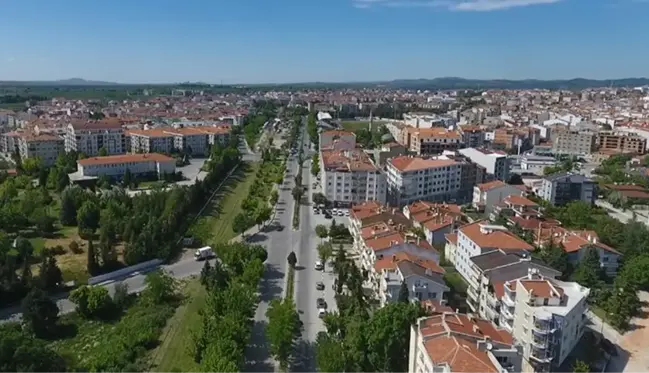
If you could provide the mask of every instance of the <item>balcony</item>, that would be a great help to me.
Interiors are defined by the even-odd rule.
[[[412,291],[415,292],[428,291],[428,284],[426,283],[415,283],[412,287]]]
[[[502,298],[503,303],[507,306],[512,307],[516,306],[514,300],[510,298],[509,294],[506,291],[505,294]]]
[[[553,332],[553,330],[543,325],[538,325],[540,324],[534,323],[531,329],[534,335],[544,337]]]
[[[547,347],[548,343],[547,339],[539,338],[535,338],[537,337],[533,338],[532,337],[531,345],[535,348],[541,350],[545,350]]]
[[[505,319],[509,320],[513,320],[514,318],[513,311],[513,307],[502,307],[501,312],[501,313]]]
[[[478,301],[479,299],[479,295],[473,286],[469,286],[467,290],[467,295],[468,293],[469,298],[473,299],[474,301]]]
[[[552,358],[549,354],[545,349],[539,349],[533,348],[531,349],[530,358],[533,360],[540,363],[550,363],[552,359]]]

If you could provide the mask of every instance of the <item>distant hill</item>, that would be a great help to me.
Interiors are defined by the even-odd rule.
[[[442,77],[431,79],[403,79],[388,81],[364,82],[315,82],[272,84],[247,84],[235,85],[240,88],[261,89],[285,89],[328,88],[332,89],[341,88],[379,88],[429,90],[494,89],[555,89],[578,90],[589,88],[606,87],[632,87],[649,85],[649,78],[630,78],[606,80],[599,80],[579,78],[567,80],[539,80],[535,79],[519,80],[507,80],[503,79],[491,80],[467,79],[456,77]],[[54,87],[55,86],[84,87],[131,86],[161,86],[192,87],[196,88],[206,86],[206,83],[189,83],[149,84],[125,84],[112,82],[94,81],[76,78],[53,81],[0,81],[0,86],[11,86],[15,87],[36,86]]]

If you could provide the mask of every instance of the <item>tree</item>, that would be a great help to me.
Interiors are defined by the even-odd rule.
[[[319,205],[325,205],[327,204],[327,200],[323,193],[313,193],[312,198],[314,204]]]
[[[83,232],[87,232],[94,233],[99,226],[100,214],[101,211],[99,207],[93,200],[88,200],[83,203],[81,207],[77,213],[77,221],[80,233]]]
[[[295,252],[291,251],[288,256],[287,259],[288,264],[292,267],[294,268],[296,266],[297,262],[297,258]]]
[[[573,275],[573,279],[581,285],[593,289],[598,289],[601,287],[602,277],[602,273],[599,254],[597,249],[593,248],[588,248],[579,263]]]
[[[316,226],[315,229],[316,234],[321,240],[327,237],[329,233],[327,227],[324,225],[319,224],[319,225]]]
[[[39,284],[42,289],[52,291],[57,289],[63,281],[62,272],[58,266],[57,261],[51,250],[45,249],[42,252],[42,258],[39,270]]]
[[[319,163],[315,162],[312,162],[311,169],[311,173],[315,178],[320,172],[320,168]]]
[[[348,364],[346,357],[348,353],[342,341],[332,337],[328,334],[323,332],[319,332],[316,338],[316,357],[315,355],[317,370],[320,372],[340,372],[351,371],[351,369],[347,368]]]
[[[408,303],[409,301],[410,296],[408,287],[406,281],[402,281],[399,292],[398,296],[398,300],[399,302]]]
[[[238,234],[242,234],[246,231],[252,226],[253,222],[249,215],[244,212],[239,212],[235,217],[232,223],[232,228],[234,232]]]
[[[27,294],[22,303],[23,323],[38,337],[45,337],[52,334],[56,328],[58,320],[59,309],[55,302],[51,300],[45,292],[38,288],[34,288]]]
[[[586,373],[590,372],[590,367],[587,363],[582,360],[576,360],[573,364],[572,366],[573,372],[578,373]]]
[[[89,274],[89,275],[93,276],[94,275],[98,272],[99,267],[97,263],[97,256],[95,251],[93,242],[92,240],[88,240],[87,259],[87,270]]]
[[[320,243],[317,247],[319,258],[322,262],[324,267],[325,266],[327,261],[333,256],[333,248],[331,243],[330,242],[326,242],[324,243]]]
[[[54,224],[56,220],[55,218],[47,214],[44,209],[40,208],[33,213],[32,218],[35,224],[37,229],[44,234],[49,234],[53,233],[55,229]]]
[[[107,316],[113,305],[107,289],[100,286],[92,286],[84,285],[70,292],[69,300],[76,304],[76,311],[82,316],[86,318],[100,317]]]
[[[0,356],[0,363],[3,371],[34,372],[44,372],[67,371],[65,360],[59,355],[48,347],[46,341],[34,337],[23,330],[20,324],[11,322],[0,325],[0,344],[2,346],[2,353]]]
[[[115,306],[120,309],[124,309],[128,306],[130,298],[129,297],[129,293],[128,284],[120,281],[114,285],[114,291],[112,299]]]
[[[630,287],[616,287],[612,292],[611,296],[605,301],[604,306],[608,316],[608,322],[614,327],[619,330],[626,330],[629,326],[629,322],[632,317],[636,315],[641,306],[636,289]]]
[[[293,350],[293,345],[299,334],[300,324],[299,316],[293,302],[290,298],[280,300],[272,300],[266,314],[268,318],[268,324],[266,327],[266,334],[269,342],[271,354],[276,358],[279,363],[282,370],[287,370]]]
[[[275,189],[273,189],[270,196],[269,201],[271,205],[271,206],[275,206],[278,202],[279,198],[279,192]]]
[[[147,286],[142,295],[154,304],[160,304],[169,301],[175,297],[177,290],[177,283],[175,279],[166,272],[162,270],[157,270],[146,275],[145,282]]]
[[[108,152],[106,148],[106,147],[103,146],[99,149],[98,154],[101,157],[108,156]]]
[[[75,203],[71,193],[62,193],[61,197],[61,201],[60,220],[62,225],[66,225],[68,226],[75,225],[77,221],[77,212]]]
[[[55,188],[57,192],[61,193],[66,187],[70,185],[70,180],[68,174],[63,170],[58,172],[57,177],[56,184]]]
[[[272,213],[272,208],[268,206],[264,205],[266,206],[261,207],[256,211],[255,218],[255,222],[258,226],[261,230],[260,226],[264,224],[266,221],[270,220]]]
[[[294,199],[294,201],[298,204],[300,203],[304,192],[303,187],[300,185],[296,185],[292,190],[292,195]]]

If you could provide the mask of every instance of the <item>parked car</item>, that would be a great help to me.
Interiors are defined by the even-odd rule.
[[[319,281],[319,282],[316,283],[316,290],[317,290],[321,291],[325,289],[325,287],[324,283]]]
[[[324,269],[324,266],[322,262],[320,261],[316,261],[315,266],[315,270],[316,270],[320,271]]]
[[[326,314],[328,312],[324,309],[319,309],[318,312],[318,316],[319,318],[323,318]]]
[[[317,301],[317,308],[320,309],[327,309],[327,305],[325,300],[322,298],[318,298]]]

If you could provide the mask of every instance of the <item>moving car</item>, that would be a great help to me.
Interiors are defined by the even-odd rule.
[[[215,257],[215,254],[211,247],[207,246],[205,247],[199,248],[194,254],[195,259],[196,261],[200,261],[213,258]]]
[[[324,283],[319,281],[319,282],[316,283],[316,289],[321,291],[325,289],[325,287]]]
[[[323,270],[324,268],[324,266],[322,262],[320,261],[316,261],[315,265],[315,269],[319,271]]]

